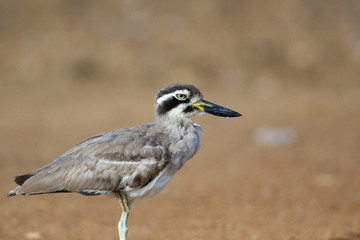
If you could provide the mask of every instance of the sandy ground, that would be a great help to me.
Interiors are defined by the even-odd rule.
[[[283,239],[360,240],[360,127],[360,30],[359,26],[360,6],[357,1],[330,1],[325,5],[308,1],[280,1],[266,6],[246,1],[211,1],[187,2],[183,5],[160,1],[111,1],[100,6],[96,1],[21,2],[22,9],[12,1],[3,1],[0,5],[0,62],[1,85],[0,90],[0,184],[0,239],[117,239],[117,225],[120,215],[120,207],[115,200],[104,197],[87,197],[76,194],[63,194],[8,198],[4,195],[14,187],[13,176],[33,170],[48,163],[81,140],[101,132],[142,124],[153,120],[153,98],[158,89],[172,82],[193,83],[201,89],[206,99],[239,111],[244,117],[229,120],[208,115],[193,119],[203,126],[202,147],[197,155],[187,163],[162,192],[149,200],[135,202],[129,221],[129,239],[162,239],[166,240],[189,239],[244,239],[279,240]]]

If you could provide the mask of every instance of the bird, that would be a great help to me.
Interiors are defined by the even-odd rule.
[[[151,123],[129,128],[124,128],[93,136],[79,143],[49,164],[34,171],[13,177],[18,186],[7,193],[8,197],[19,195],[31,195],[70,192],[79,193],[87,196],[106,195],[118,199],[122,212],[118,225],[119,236],[120,240],[126,240],[128,231],[128,219],[133,201],[149,198],[160,192],[167,184],[173,176],[199,149],[201,144],[200,137],[202,133],[202,127],[190,118],[208,113],[216,116],[229,118],[242,116],[239,113],[205,100],[201,92],[192,84],[176,83],[167,86],[159,90],[155,97],[154,109],[155,121]]]

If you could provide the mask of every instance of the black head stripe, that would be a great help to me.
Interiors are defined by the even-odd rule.
[[[185,101],[181,101],[177,99],[174,97],[170,97],[170,98],[163,102],[158,107],[158,114],[161,115],[165,114],[175,108],[179,105],[183,103],[187,104],[191,100],[187,99]]]

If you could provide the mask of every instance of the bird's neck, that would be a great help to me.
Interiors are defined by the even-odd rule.
[[[171,118],[161,117],[156,119],[156,122],[166,129],[172,132],[184,132],[184,133],[189,131],[196,131],[200,133],[201,133],[201,126],[193,121],[189,118]]]

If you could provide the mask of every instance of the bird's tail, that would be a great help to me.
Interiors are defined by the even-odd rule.
[[[6,196],[9,197],[16,196],[17,194],[18,189],[22,186],[19,186],[14,189],[8,192]]]
[[[27,180],[36,174],[36,172],[27,173],[27,174],[19,175],[14,177],[14,182],[19,185],[19,186],[12,190],[7,193],[7,197],[17,196],[19,190],[26,180]]]
[[[14,180],[19,186],[15,188],[7,193],[7,197],[18,195],[30,195],[48,193],[60,192],[64,192],[63,182],[59,179],[62,177],[58,166],[52,166],[48,165],[44,167],[32,172],[21,175],[15,176]]]

